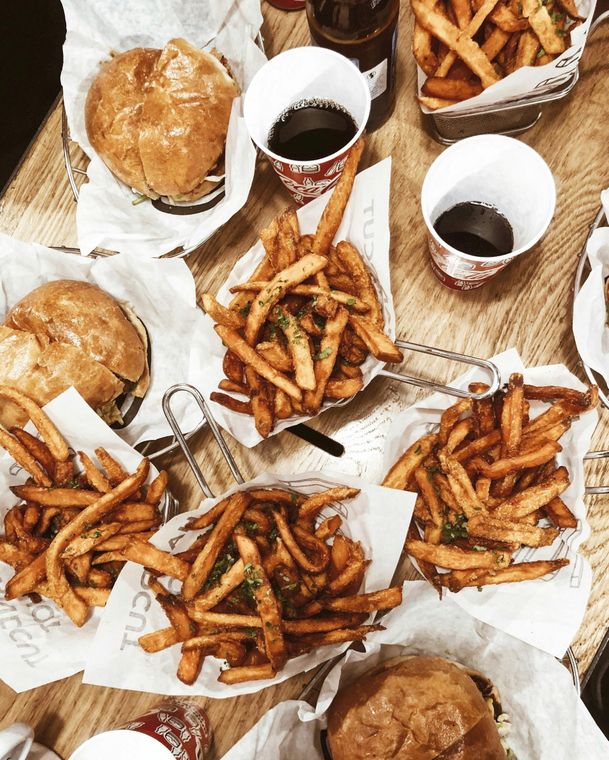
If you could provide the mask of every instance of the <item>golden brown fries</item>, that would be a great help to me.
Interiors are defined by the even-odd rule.
[[[148,460],[143,459],[136,473],[129,476],[106,451],[102,455],[110,467],[98,467],[91,457],[81,451],[76,459],[70,459],[67,444],[46,414],[27,397],[12,391],[8,394],[0,393],[0,399],[5,398],[27,410],[44,440],[40,440],[17,428],[0,442],[14,458],[17,442],[37,465],[38,469],[26,467],[31,477],[28,482],[11,490],[25,502],[10,509],[4,519],[4,535],[0,540],[0,560],[15,568],[15,574],[6,585],[5,596],[7,600],[30,594],[46,596],[64,609],[75,624],[81,626],[86,622],[91,606],[104,606],[126,557],[108,557],[108,550],[147,540],[162,521],[157,505],[162,499],[167,482],[166,473],[161,473],[147,491],[153,502],[137,503],[132,498],[142,488],[149,470]]]
[[[338,501],[343,503],[359,493],[358,489],[340,486],[308,497],[278,488],[254,488],[227,496],[202,516],[189,521],[184,530],[207,530],[185,551],[176,556],[139,539],[130,542],[115,555],[140,563],[156,574],[183,580],[181,594],[170,594],[157,579],[149,582],[171,626],[141,637],[140,644],[148,652],[158,652],[181,642],[182,656],[177,678],[193,684],[206,655],[227,660],[231,669],[221,672],[220,683],[233,683],[273,677],[289,659],[322,646],[361,639],[380,627],[363,625],[371,612],[397,607],[402,601],[401,586],[359,595],[368,562],[360,544],[337,533],[343,521],[339,515],[323,516],[320,510]],[[201,656],[194,659],[188,655],[194,650]]]
[[[524,66],[540,66],[552,61],[570,46],[572,30],[582,22],[573,0],[525,0],[518,2],[506,0],[410,0],[415,19],[412,48],[415,59],[427,78],[423,84],[419,101],[429,109],[434,110],[472,98],[497,81]]]
[[[444,586],[455,592],[466,587],[516,582],[538,578],[556,571],[569,562],[563,559],[514,563],[513,554],[523,547],[540,547],[552,545],[564,528],[577,528],[577,519],[560,497],[570,484],[568,469],[556,466],[555,455],[561,448],[557,441],[571,426],[573,419],[595,408],[599,397],[594,385],[585,392],[554,386],[532,386],[524,384],[522,375],[514,372],[504,390],[498,391],[492,399],[459,401],[441,414],[438,433],[428,433],[410,446],[392,467],[383,482],[385,486],[417,492],[417,498],[405,550],[417,563],[424,577],[440,591]],[[529,418],[529,401],[542,401],[551,405],[533,419]],[[483,392],[488,386],[476,382],[468,388],[473,392]],[[328,607],[335,610],[351,611],[351,607]]]
[[[363,145],[361,139],[351,150],[339,182],[330,196],[314,235],[301,236],[295,211],[289,208],[260,233],[266,256],[248,280],[230,288],[236,295],[228,306],[220,305],[210,293],[203,295],[203,306],[215,323],[215,329],[227,349],[223,363],[226,379],[219,383],[219,392],[211,393],[211,400],[237,413],[252,415],[259,434],[265,438],[274,430],[276,420],[305,415],[316,415],[325,401],[349,398],[363,388],[363,376],[360,367],[370,353],[383,362],[400,362],[403,354],[386,335],[382,307],[372,273],[361,254],[347,240],[332,246],[350,195]]]

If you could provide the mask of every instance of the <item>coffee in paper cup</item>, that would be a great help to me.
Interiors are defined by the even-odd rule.
[[[255,75],[246,93],[244,103],[244,118],[252,140],[267,157],[281,180],[298,204],[303,204],[317,197],[334,186],[343,170],[348,152],[364,131],[370,112],[371,97],[367,82],[357,67],[348,59],[333,51],[318,47],[303,47],[288,50],[271,59]],[[268,139],[271,129],[278,119],[290,106],[307,100],[328,101],[345,109],[353,119],[357,128],[356,134],[338,151],[314,160],[301,161],[289,159],[275,153],[269,148]]]
[[[532,249],[544,235],[554,214],[556,199],[555,183],[550,169],[542,157],[526,144],[509,137],[488,134],[465,139],[446,149],[432,164],[423,182],[421,204],[428,235],[428,244],[432,269],[440,281],[449,288],[464,291],[478,288],[501,271],[514,259]],[[473,202],[480,203],[495,209],[508,220],[512,228],[514,241],[511,253],[495,256],[477,256],[457,249],[442,239],[435,229],[435,224],[441,215],[459,204]]]

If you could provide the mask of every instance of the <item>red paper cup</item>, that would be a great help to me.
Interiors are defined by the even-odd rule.
[[[246,93],[244,103],[244,117],[252,140],[268,158],[279,177],[298,204],[302,205],[317,197],[334,186],[343,170],[346,157],[350,149],[364,131],[370,111],[371,97],[366,80],[357,67],[347,58],[331,50],[318,47],[302,47],[285,51],[272,59],[256,73]],[[295,103],[310,98],[330,100],[340,105],[350,113],[359,129],[351,141],[339,151],[315,161],[294,161],[278,155],[270,150],[267,143],[269,131],[281,113]]]
[[[211,730],[206,713],[195,704],[187,701],[173,701],[159,706],[121,728],[97,734],[85,742],[71,755],[69,760],[133,760],[141,758],[147,760],[204,760],[211,744]]]
[[[428,244],[432,270],[439,280],[450,289],[465,291],[478,288],[495,276],[516,258],[532,249],[544,235],[554,214],[556,199],[555,183],[549,167],[540,155],[526,144],[509,137],[488,134],[464,139],[445,150],[432,164],[423,183],[421,198],[422,211],[428,234]],[[434,224],[440,215],[457,204],[476,201],[492,205],[506,217],[512,226],[514,235],[514,250],[507,255],[492,257],[473,256],[458,250],[444,242],[434,229]]]

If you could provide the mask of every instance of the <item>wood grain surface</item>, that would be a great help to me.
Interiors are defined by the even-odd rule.
[[[429,267],[419,201],[424,173],[442,148],[425,132],[415,96],[415,66],[410,51],[411,18],[404,5],[398,43],[398,102],[393,117],[369,138],[362,163],[364,167],[392,154],[391,267],[399,336],[409,340],[486,357],[515,345],[527,365],[561,362],[582,377],[571,329],[573,281],[577,258],[599,203],[599,192],[609,185],[607,106],[609,99],[609,28],[601,28],[588,45],[582,60],[580,81],[571,96],[544,109],[544,116],[522,139],[542,154],[554,172],[558,193],[557,211],[548,235],[535,251],[521,258],[489,284],[468,294],[444,290]],[[347,407],[330,411],[311,424],[345,444],[346,454],[338,461],[284,432],[248,451],[230,438],[229,446],[246,478],[268,470],[287,472],[318,467],[361,475],[377,483],[381,475],[383,440],[393,415],[422,396],[424,392],[378,378]],[[19,720],[33,724],[38,740],[55,749],[63,758],[93,733],[122,724],[160,701],[158,696],[81,685],[81,675],[19,695],[0,683],[0,727]],[[0,231],[24,240],[55,246],[76,245],[75,206],[64,170],[60,134],[61,108],[54,109],[0,202]],[[186,260],[197,282],[198,296],[207,290],[215,292],[237,259],[256,241],[257,231],[290,201],[269,165],[261,159],[248,203],[220,232]],[[609,516],[606,496],[588,500],[592,536],[585,547],[594,570],[594,585],[588,611],[573,648],[584,671],[609,624]],[[257,694],[232,700],[198,700],[208,710],[215,732],[214,757],[221,757],[274,703],[297,696],[311,675],[304,675]],[[264,5],[263,32],[269,57],[287,48],[309,43],[304,13],[286,14]],[[192,445],[210,483],[218,493],[231,484],[230,473],[207,431],[195,436]],[[170,471],[170,486],[185,510],[196,507],[201,496],[181,454],[159,462]],[[408,372],[446,381],[463,368],[425,356],[408,355]],[[608,413],[603,409],[594,441],[595,448],[609,447]],[[601,464],[590,470],[590,482],[609,481],[609,470]]]

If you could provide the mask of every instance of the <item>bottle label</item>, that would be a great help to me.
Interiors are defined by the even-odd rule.
[[[388,59],[383,59],[374,67],[362,73],[366,80],[370,90],[371,98],[374,99],[384,93],[387,88],[388,66]]]

